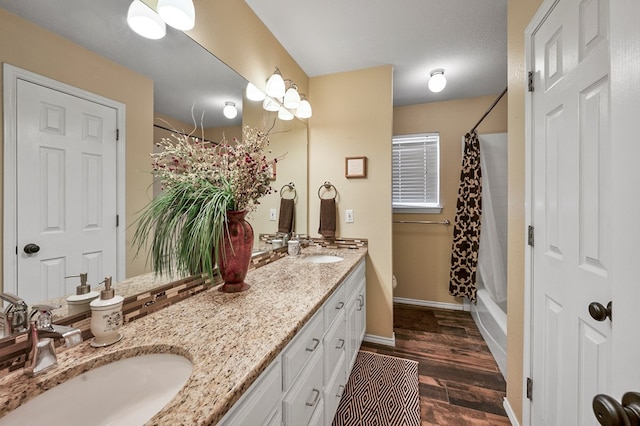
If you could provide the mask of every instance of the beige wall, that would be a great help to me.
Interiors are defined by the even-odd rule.
[[[369,242],[369,254],[367,266],[367,334],[389,338],[393,336],[392,291],[391,178],[392,96],[392,66],[383,66],[375,68],[310,78],[310,94],[313,100],[314,115],[309,121],[309,227],[311,236],[318,236],[320,202],[316,194],[318,189],[325,181],[329,181],[336,187],[339,194],[337,201],[338,216],[337,235],[344,237],[366,237]],[[366,179],[345,179],[345,160],[346,156],[367,156],[368,168]],[[345,224],[344,209],[354,209],[354,223]]]
[[[153,82],[146,78],[5,11],[0,8],[0,61],[88,91],[122,103],[126,105],[126,216],[124,226],[131,224],[135,213],[145,206],[147,200],[143,195],[151,183],[151,176],[140,171],[148,169],[148,154],[152,146],[153,92]],[[130,249],[130,243],[135,229],[129,228],[126,235],[126,276],[134,276],[146,271],[144,257],[133,259],[134,251]],[[4,132],[0,131],[0,143],[4,144],[1,138]],[[4,113],[0,104],[0,117]]]
[[[308,77],[258,18],[244,1],[232,0],[195,0],[196,16],[196,24],[194,29],[187,33],[191,37],[246,79],[252,82],[264,91],[268,77],[272,74],[277,66],[285,78],[293,80],[298,86],[300,93],[309,94],[308,87]]]
[[[520,423],[522,422],[523,382],[524,287],[525,219],[525,104],[524,96],[526,90],[525,47],[524,30],[541,4],[542,0],[523,1],[517,0],[509,0],[508,5],[508,136],[509,143],[508,158],[508,188],[509,206],[508,229],[508,302],[507,375],[507,399]]]
[[[488,96],[450,101],[404,106],[394,108],[393,134],[397,135],[430,132],[440,132],[440,158],[441,174],[440,195],[443,208],[441,214],[393,214],[394,220],[450,220],[453,224],[456,211],[456,203],[461,164],[462,138],[475,124],[494,101],[499,94]],[[394,296],[416,300],[457,304],[462,303],[462,299],[449,296],[448,289],[453,226],[410,224],[393,224],[393,249],[394,257],[393,270],[398,282]],[[477,129],[479,134],[507,132],[507,97],[503,97],[492,111]]]

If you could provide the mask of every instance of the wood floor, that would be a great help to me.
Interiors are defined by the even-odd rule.
[[[361,349],[418,361],[419,371],[421,411],[422,426],[430,425],[463,426],[486,426],[511,425],[502,406],[506,391],[506,384],[490,352],[469,312],[427,308],[400,304],[394,304],[394,326],[396,346],[392,347],[364,342]]]

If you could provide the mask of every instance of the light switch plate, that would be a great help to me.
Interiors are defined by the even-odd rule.
[[[276,219],[276,209],[270,209],[270,221],[275,221]]]
[[[354,213],[352,209],[347,209],[346,212],[346,222],[349,223],[353,223],[354,221]]]

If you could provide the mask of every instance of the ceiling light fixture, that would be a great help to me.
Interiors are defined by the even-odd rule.
[[[251,100],[252,101],[263,101],[265,98],[265,93],[263,92],[250,82],[247,85],[246,89],[246,93],[247,99]]]
[[[435,93],[441,92],[445,87],[447,83],[446,79],[444,75],[444,69],[437,69],[430,72],[430,78],[428,82],[428,86],[431,91]]]
[[[285,83],[283,78],[278,68],[276,68],[273,74],[269,78],[267,82],[266,89],[266,94],[274,98],[278,98],[282,99],[285,94]]]
[[[234,119],[237,115],[238,113],[235,102],[225,102],[225,106],[223,109],[223,115],[228,119]]]
[[[154,40],[163,38],[166,34],[166,24],[156,12],[140,0],[134,0],[129,7],[127,17],[127,23],[132,30],[143,37]]]
[[[166,23],[176,29],[184,31],[191,30],[195,24],[195,8],[192,0],[158,0],[157,9],[159,15]]]

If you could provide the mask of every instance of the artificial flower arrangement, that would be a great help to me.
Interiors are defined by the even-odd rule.
[[[253,211],[263,196],[273,192],[270,182],[272,160],[267,159],[269,141],[267,133],[245,125],[242,140],[222,141],[216,144],[203,141],[188,135],[172,134],[170,138],[163,138],[158,144],[160,152],[152,153],[152,173],[161,183],[163,191],[147,205],[138,218],[134,241],[139,251],[147,245],[147,239],[151,238],[149,254],[155,273],[173,273],[174,267],[180,273],[203,273],[213,280],[216,260],[220,254],[221,239],[225,236],[227,211]]]

